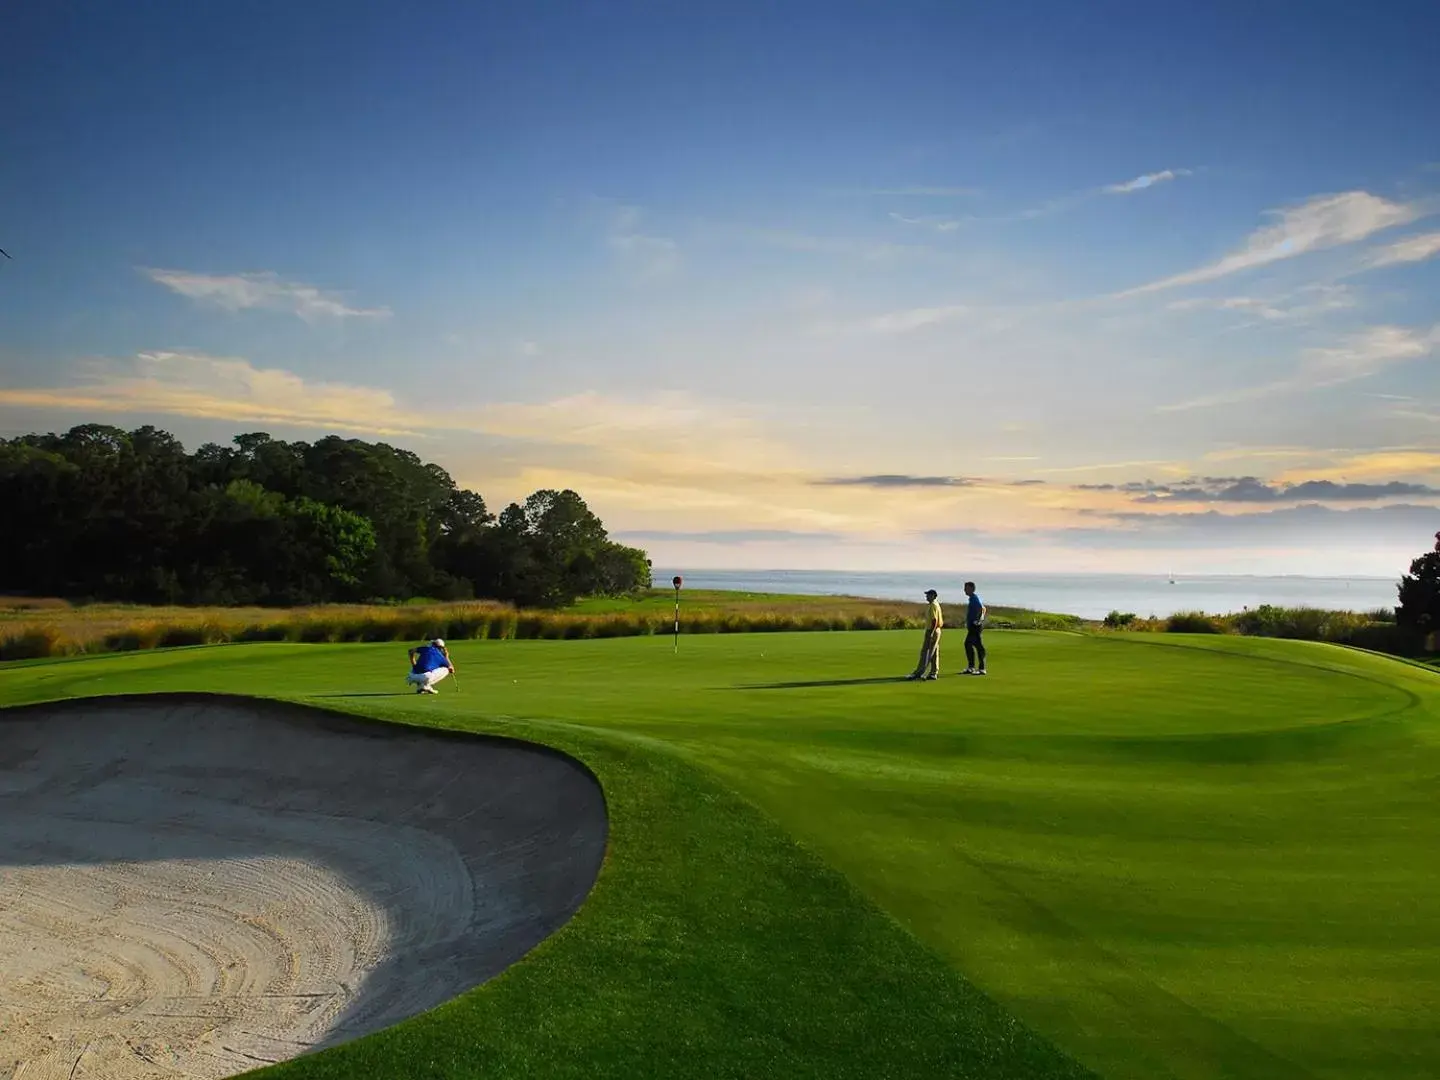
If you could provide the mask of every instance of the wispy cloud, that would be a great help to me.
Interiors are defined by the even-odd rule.
[[[753,529],[682,531],[656,529],[652,530],[626,530],[617,532],[613,535],[620,540],[636,542],[675,541],[724,545],[752,543],[806,543],[843,541],[846,535],[836,532],[805,531],[778,529]]]
[[[1033,220],[1055,214],[1106,195],[1122,195],[1143,191],[1162,183],[1192,174],[1190,169],[1166,169],[1120,182],[1092,187],[1056,197],[1017,212],[984,219],[988,221],[1000,223]]]
[[[1303,353],[1300,365],[1290,377],[1268,383],[1202,397],[1179,403],[1157,406],[1160,412],[1183,411],[1253,400],[1277,394],[1327,388],[1371,376],[1389,367],[1427,357],[1440,348],[1440,323],[1426,331],[1396,326],[1375,326],[1355,335],[1341,345],[1308,349]]]
[[[1121,528],[1093,529],[1076,528],[1061,530],[1056,538],[1069,543],[1091,543],[1106,547],[1173,547],[1233,544],[1280,543],[1309,547],[1320,534],[1330,543],[1351,541],[1370,546],[1427,535],[1433,530],[1436,507],[1404,503],[1385,506],[1338,509],[1312,503],[1288,508],[1244,513],[1222,512],[1215,510],[1169,513],[1138,512],[1097,515]]]
[[[610,221],[607,233],[607,242],[620,258],[644,279],[656,279],[670,276],[678,270],[681,260],[679,246],[673,239],[640,231],[642,212],[637,206],[621,206]]]
[[[970,309],[965,305],[948,305],[925,308],[918,308],[888,313],[872,317],[864,321],[864,329],[882,334],[904,333],[926,326],[949,321],[965,314]]]
[[[1340,483],[1330,480],[1309,480],[1291,484],[1268,482],[1253,476],[1227,478],[1195,477],[1164,483],[1142,481],[1113,484],[1089,484],[1075,485],[1081,491],[1114,492],[1130,496],[1135,503],[1216,503],[1245,505],[1311,502],[1373,502],[1391,499],[1440,496],[1440,489],[1424,484],[1394,480],[1383,483]]]
[[[1213,263],[1118,293],[1116,297],[1128,297],[1166,289],[1205,282],[1314,251],[1360,241],[1376,233],[1417,219],[1424,212],[1417,205],[1396,203],[1363,191],[1353,191],[1341,194],[1316,197],[1296,206],[1269,213],[1280,220],[1254,232],[1240,249]]]
[[[954,232],[964,224],[959,220],[934,217],[907,217],[891,211],[889,217],[899,223],[926,228],[942,233]]]
[[[1165,305],[1168,311],[1214,310],[1249,316],[1268,322],[1295,322],[1338,311],[1353,309],[1356,305],[1355,295],[1347,286],[1335,284],[1313,284],[1274,297],[1238,296],[1212,297],[1197,297],[1171,301]]]
[[[141,272],[154,281],[185,297],[232,311],[258,309],[290,312],[305,320],[388,317],[391,313],[388,307],[360,308],[349,306],[339,294],[302,283],[282,280],[275,272],[267,272],[215,275],[170,269],[142,268]]]
[[[344,384],[310,381],[286,370],[257,368],[245,360],[182,352],[142,352],[127,362],[93,362],[78,385],[60,388],[0,389],[0,405],[93,413],[165,414],[220,421],[275,424],[381,435],[418,435],[428,426],[426,419],[402,407],[388,390]]]
[[[1391,265],[1421,262],[1440,254],[1440,231],[1413,236],[1375,249],[1367,257],[1366,263],[1368,268],[1377,268]]]
[[[813,481],[818,486],[854,486],[876,488],[922,488],[945,487],[969,487],[979,482],[975,478],[944,476],[927,476],[903,474],[877,474],[849,477],[829,478]]]
[[[1179,177],[1191,175],[1189,169],[1181,169],[1175,170],[1167,169],[1160,171],[1142,175],[1123,182],[1107,185],[1101,189],[1104,194],[1127,194],[1145,190],[1158,184],[1174,180]]]

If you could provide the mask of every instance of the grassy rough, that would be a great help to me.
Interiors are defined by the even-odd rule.
[[[673,591],[656,589],[635,597],[588,600],[562,611],[518,610],[510,605],[485,601],[383,605],[327,605],[296,609],[155,607],[103,604],[73,606],[63,601],[0,598],[0,661],[185,646],[270,641],[325,643],[417,641],[438,636],[448,640],[581,639],[669,634],[674,626]],[[719,633],[904,629],[924,625],[922,604],[843,597],[783,596],[715,591],[694,591],[683,594],[681,632],[686,635]],[[1081,626],[1078,618],[1012,609],[992,609],[992,624],[998,628],[1073,629]]]
[[[1107,1078],[1411,1078],[1440,1061],[1440,884],[1434,789],[1440,774],[1440,680],[1424,667],[1326,645],[1225,635],[992,634],[989,678],[955,678],[956,648],[945,645],[944,679],[929,685],[896,681],[914,662],[918,634],[769,634],[662,640],[460,642],[461,687],[445,684],[438,699],[398,693],[404,650],[378,645],[256,645],[24,663],[0,669],[0,702],[126,691],[207,690],[258,692],[395,719],[527,736],[577,753],[599,773],[614,810],[614,845],[597,889],[573,923],[497,981],[387,1033],[276,1071],[294,1076],[1077,1076],[1080,1064]]]

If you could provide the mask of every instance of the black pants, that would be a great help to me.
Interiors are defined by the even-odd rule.
[[[982,629],[978,626],[969,626],[964,641],[964,647],[967,660],[967,667],[972,669],[977,667],[976,661],[978,656],[978,670],[985,670],[986,660],[986,651],[982,641]]]

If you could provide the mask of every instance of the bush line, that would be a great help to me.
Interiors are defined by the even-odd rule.
[[[1424,634],[1397,622],[1394,610],[1383,609],[1362,613],[1302,607],[1296,608],[1262,605],[1257,608],[1230,614],[1211,614],[1200,611],[1179,612],[1164,618],[1139,618],[1133,613],[1111,612],[1100,624],[1099,629],[1111,631],[1156,632],[1198,634],[1228,634],[1321,642],[1352,646],[1402,656],[1414,656],[1425,652]]]

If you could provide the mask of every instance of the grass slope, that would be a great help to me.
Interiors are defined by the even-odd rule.
[[[1440,680],[1422,668],[1336,647],[1256,639],[993,633],[991,677],[911,685],[892,680],[913,665],[917,634],[684,637],[677,656],[666,639],[460,643],[461,682],[439,698],[396,697],[404,654],[392,646],[245,646],[6,666],[0,676],[3,703],[122,691],[225,690],[289,697],[406,721],[495,730],[536,738],[578,753],[605,781],[615,820],[614,851],[594,895],[571,926],[489,987],[368,1041],[280,1069],[293,1075],[1079,1076],[1079,1070],[1009,1019],[1013,1016],[1104,1077],[1415,1077],[1440,1059],[1440,821],[1433,808],[1440,763]]]

